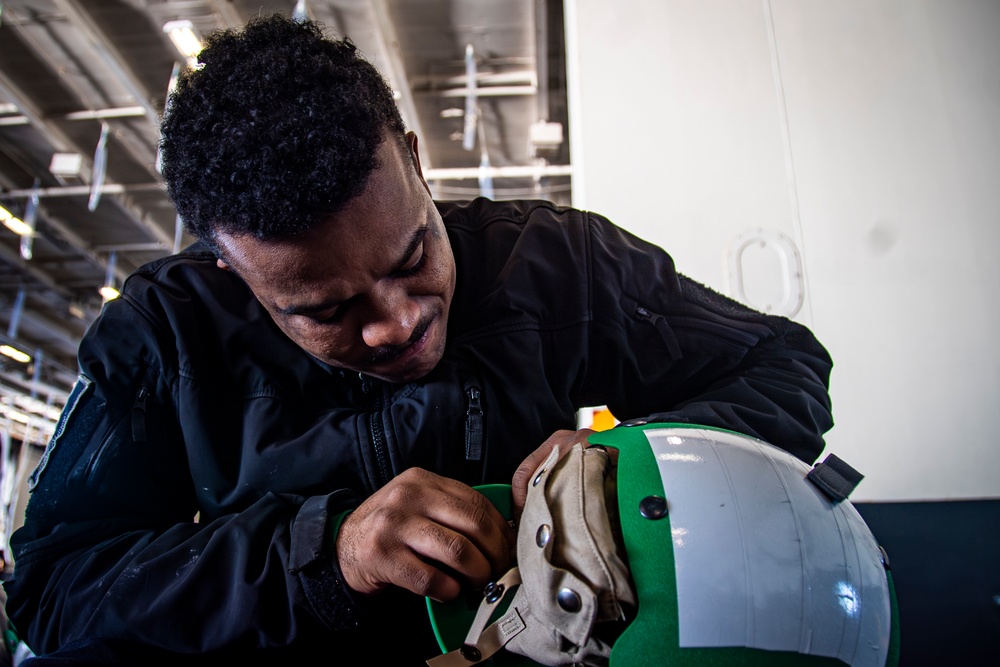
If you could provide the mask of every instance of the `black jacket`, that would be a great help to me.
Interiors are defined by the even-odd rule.
[[[832,426],[827,389],[831,360],[807,329],[789,320],[751,311],[676,273],[670,257],[598,216],[541,202],[497,203],[482,199],[462,204],[439,203],[456,258],[458,277],[444,358],[433,372],[415,383],[391,385],[319,364],[284,336],[235,274],[217,268],[213,254],[199,246],[145,266],[126,281],[121,298],[108,303],[79,348],[81,376],[33,481],[25,524],[13,537],[15,575],[7,584],[9,616],[35,652],[46,652],[83,637],[135,641],[179,652],[325,650],[354,638],[365,646],[422,660],[435,654],[434,644],[414,644],[427,623],[419,600],[393,593],[356,601],[343,586],[332,552],[337,518],[407,467],[419,466],[472,483],[509,482],[515,467],[557,428],[575,428],[578,407],[606,404],[617,418],[700,423],[728,428],[765,439],[811,463],[823,449],[822,434]]]

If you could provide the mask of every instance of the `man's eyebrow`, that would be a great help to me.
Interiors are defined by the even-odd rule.
[[[332,300],[327,302],[312,304],[295,304],[284,307],[275,307],[275,313],[282,315],[291,315],[310,316],[327,312],[339,306],[341,301]],[[423,241],[428,231],[428,226],[424,225],[415,231],[401,257],[392,270],[393,272],[398,271],[409,262],[412,255]]]

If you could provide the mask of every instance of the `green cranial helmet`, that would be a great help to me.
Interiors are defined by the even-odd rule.
[[[833,456],[814,468],[762,440],[720,429],[684,424],[654,424],[616,428],[595,434],[560,459],[553,455],[536,470],[518,530],[518,565],[483,591],[446,603],[427,602],[442,653],[426,662],[433,667],[463,667],[469,665],[608,665],[612,667],[738,665],[844,665],[881,667],[898,665],[898,616],[885,554],[847,496],[861,476]],[[510,486],[479,487],[507,517],[511,513]]]

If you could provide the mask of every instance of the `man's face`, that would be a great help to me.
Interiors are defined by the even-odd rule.
[[[443,223],[423,179],[405,147],[390,137],[385,139],[379,149],[380,168],[373,172],[363,193],[349,202],[344,210],[292,240],[262,241],[251,236],[220,233],[216,238],[223,257],[218,264],[239,274],[281,329],[300,347],[328,364],[394,382],[412,381],[426,374],[438,363],[444,352],[449,309],[455,287],[455,262]],[[410,149],[416,158],[416,137],[409,135]]]

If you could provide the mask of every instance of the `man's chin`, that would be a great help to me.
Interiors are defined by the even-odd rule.
[[[404,383],[416,381],[430,373],[441,359],[442,354],[424,355],[420,358],[415,358],[404,364],[391,364],[384,367],[376,366],[360,371],[366,375],[392,383]]]

